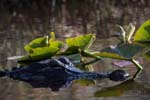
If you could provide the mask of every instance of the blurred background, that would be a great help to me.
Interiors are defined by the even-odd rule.
[[[100,0],[47,0],[1,0],[0,3],[0,23],[1,21],[0,30],[2,32],[11,31],[15,31],[15,29],[19,30],[20,32],[24,32],[28,31],[25,35],[33,34],[36,35],[46,34],[50,32],[51,31],[53,31],[60,35],[67,36],[75,35],[77,34],[96,33],[98,37],[109,37],[113,34],[116,29],[116,25],[127,25],[130,23],[135,23],[137,27],[146,20],[149,19],[150,13],[150,1],[148,0],[104,0],[106,1]]]

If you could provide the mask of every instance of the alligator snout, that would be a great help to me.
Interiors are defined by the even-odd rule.
[[[109,78],[110,80],[115,81],[122,81],[126,80],[129,76],[129,74],[123,70],[119,70],[121,69],[117,70],[116,70],[110,73]]]

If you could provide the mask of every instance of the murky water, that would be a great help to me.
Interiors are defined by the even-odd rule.
[[[150,69],[149,64],[150,64],[147,60],[143,63],[144,69],[138,78],[134,81],[130,80],[124,83],[118,82],[113,82],[107,79],[97,80],[95,80],[95,84],[88,84],[90,83],[82,84],[81,83],[74,81],[71,85],[71,86],[65,88],[61,88],[58,92],[54,92],[49,88],[32,88],[29,84],[22,82],[13,80],[9,78],[0,78],[0,100],[10,100],[14,99],[19,100],[106,100],[137,100],[149,100],[150,98],[150,79],[149,75]],[[0,38],[0,46],[1,44],[0,51],[0,66],[1,70],[6,69],[10,69],[13,67],[17,66],[17,62],[13,61],[7,60],[7,57],[24,55],[25,53],[23,47],[25,44],[29,42],[32,38],[31,36],[30,38],[20,35],[20,33],[10,34],[8,32],[8,34]],[[94,70],[95,71],[100,72],[104,72],[112,70],[119,69],[118,67],[112,65],[112,62],[114,62],[114,60],[107,59],[95,63],[92,65]],[[106,46],[110,44],[114,44],[116,39],[112,38],[114,39],[103,40],[99,40],[95,42],[93,46],[93,50],[99,50]],[[129,66],[125,68],[122,68],[127,71],[132,75],[136,72],[136,68],[133,66]]]

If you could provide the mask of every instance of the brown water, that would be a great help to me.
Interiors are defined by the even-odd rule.
[[[60,91],[56,92],[52,92],[51,89],[47,88],[40,88],[36,89],[31,87],[29,84],[22,82],[13,80],[9,78],[0,78],[0,100],[13,100],[11,99],[20,100],[149,100],[150,98],[150,76],[149,78],[150,72],[149,74],[150,70],[149,64],[150,64],[148,61],[143,62],[144,69],[138,78],[134,81],[129,81],[124,83],[120,85],[117,85],[121,83],[119,82],[113,82],[109,80],[106,79],[102,80],[97,80],[96,79],[95,84],[83,84],[85,85],[75,82],[73,82],[70,87],[65,88],[61,88]],[[0,68],[3,69],[10,69],[13,67],[17,66],[17,65],[16,61],[13,61],[7,60],[7,57],[24,55],[25,53],[23,47],[23,46],[30,41],[32,37],[28,37],[22,36],[18,33],[11,34],[7,33],[7,34],[0,38],[0,46],[1,44],[0,51]],[[94,71],[104,72],[107,71],[113,70],[119,68],[114,66],[113,67],[112,63],[114,60],[107,59],[107,60],[97,62],[93,64],[93,67]],[[111,38],[113,39],[103,40],[98,40],[94,43],[93,48],[93,50],[99,50],[106,46],[110,44],[114,44],[115,42],[115,38]],[[133,66],[128,66],[130,67],[122,68],[127,71],[132,75],[136,72],[136,68]]]

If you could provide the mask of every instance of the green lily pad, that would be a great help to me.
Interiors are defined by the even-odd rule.
[[[44,59],[50,58],[56,54],[59,49],[60,48],[54,47],[46,46],[48,47],[43,47],[39,48],[41,47],[33,49],[33,53],[32,53],[27,56],[22,57],[18,62],[25,62],[30,61],[28,62],[36,61]]]
[[[32,49],[40,47],[44,47],[48,45],[48,37],[41,37],[33,40],[28,44],[24,47],[26,52],[31,53],[33,53],[33,50]]]
[[[138,53],[144,49],[144,47],[134,44],[118,44],[120,45],[112,46],[108,47],[104,49],[100,52],[95,53],[92,55],[104,57],[107,58],[111,58],[123,60],[127,60],[131,59]]]
[[[128,59],[127,59],[117,54],[116,54],[109,52],[97,52],[92,55],[99,56],[105,58],[119,59],[122,60],[130,60]]]
[[[54,32],[51,32],[51,38],[50,38],[47,36],[38,38],[33,40],[28,44],[25,46],[25,49],[27,53],[28,51],[28,55],[21,58],[18,62],[30,61],[30,62],[35,60],[39,60],[51,58],[52,56],[56,55],[57,52],[60,51],[64,43],[61,41],[57,41],[55,40],[55,36]]]
[[[63,42],[55,39],[55,33],[53,32],[50,33],[51,38],[49,40],[49,45],[55,47],[56,47],[61,49],[64,44]]]
[[[150,42],[150,20],[147,21],[143,24],[139,27],[141,28],[139,28],[134,36],[134,41],[143,42]]]
[[[55,47],[61,49],[64,44],[62,41],[52,41],[49,43],[51,47]]]
[[[81,50],[85,50],[89,48],[94,41],[95,39],[95,34],[85,34],[87,35],[82,35],[75,37],[66,39],[66,43],[68,47],[66,51],[63,53],[67,54],[78,53],[80,49]]]

